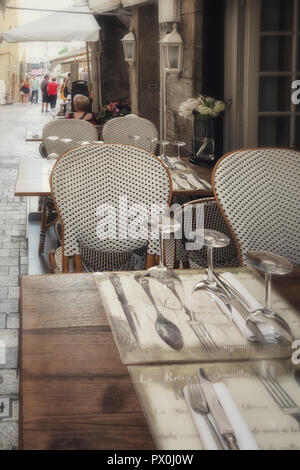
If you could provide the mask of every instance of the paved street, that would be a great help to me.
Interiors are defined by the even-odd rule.
[[[25,106],[17,104],[8,106],[0,106],[0,137],[1,141],[0,148],[0,345],[4,342],[6,346],[5,364],[0,353],[0,449],[17,449],[18,441],[18,375],[17,370],[19,310],[19,275],[26,274],[27,270],[26,209],[27,203],[26,198],[15,198],[13,194],[18,165],[21,159],[32,158],[40,158],[38,151],[39,143],[25,143],[26,127],[36,130],[44,125],[50,118],[50,114],[41,114],[40,105],[31,105]]]

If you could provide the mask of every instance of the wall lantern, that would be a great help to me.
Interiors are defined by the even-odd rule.
[[[121,41],[123,44],[124,53],[125,61],[129,63],[130,66],[134,65],[134,64],[136,60],[136,40],[134,35],[131,29],[130,28],[130,32],[124,36],[124,37]]]
[[[173,31],[165,36],[160,42],[162,48],[163,54],[165,71],[168,73],[175,73],[179,74],[182,70],[183,66],[183,41],[181,36],[177,30],[177,25],[175,22],[173,25]]]

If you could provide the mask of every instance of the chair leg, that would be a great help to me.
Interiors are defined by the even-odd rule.
[[[68,274],[70,271],[69,257],[63,256],[63,270],[62,272],[66,274]]]
[[[155,263],[156,257],[157,256],[147,253],[146,260],[146,269],[148,269],[154,266],[155,266],[156,262]]]
[[[46,225],[47,211],[46,206],[43,202],[42,211],[41,221],[40,228],[40,239],[39,243],[38,254],[40,255],[44,253],[45,242],[46,232]]]
[[[81,256],[79,255],[75,255],[74,258],[74,267],[75,273],[81,273],[83,272],[83,268]]]
[[[49,261],[50,269],[51,273],[55,273],[57,268],[55,258],[55,252],[51,251],[49,253]]]

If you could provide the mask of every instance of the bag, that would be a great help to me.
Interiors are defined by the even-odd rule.
[[[72,112],[76,111],[75,110],[74,103],[74,97],[78,94],[80,94],[88,97],[89,99],[89,92],[88,87],[86,82],[81,80],[79,80],[72,83],[72,94],[71,92],[72,98]],[[89,112],[91,112],[91,108],[90,106]]]
[[[68,88],[69,87],[65,86],[63,92],[63,96],[66,100],[67,98],[69,93]]]

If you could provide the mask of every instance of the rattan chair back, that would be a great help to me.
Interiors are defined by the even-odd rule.
[[[91,266],[93,270],[105,270],[116,269],[121,265],[125,265],[129,255],[146,247],[149,254],[156,254],[158,250],[158,238],[142,238],[135,235],[139,230],[137,223],[137,214],[142,219],[151,213],[153,206],[167,207],[171,199],[171,179],[168,171],[158,158],[149,152],[132,146],[105,144],[100,145],[94,144],[73,149],[66,153],[56,162],[50,179],[52,195],[60,218],[62,222],[62,237],[63,255],[69,257],[76,255],[83,255],[85,264]]]
[[[295,265],[300,265],[300,152],[289,149],[277,148],[260,148],[256,149],[243,149],[224,156],[218,163],[214,171],[213,180],[214,191],[218,204],[229,223],[240,248],[240,256],[242,264],[246,265],[245,258],[246,253],[250,251],[267,251],[275,253],[286,258]]]
[[[149,138],[158,138],[158,132],[155,125],[150,121],[132,114],[126,116],[112,119],[105,124],[103,128],[103,139],[105,143],[116,143],[132,145],[132,140],[129,136],[141,136],[137,143],[137,146],[149,151],[151,150],[151,146]]]
[[[89,142],[98,141],[98,132],[96,127],[87,121],[74,119],[58,119],[48,123],[44,126],[42,135],[43,141],[43,145],[46,151],[46,156],[52,153],[54,153],[60,156],[62,155],[70,149],[78,146],[78,142],[84,141]]]

